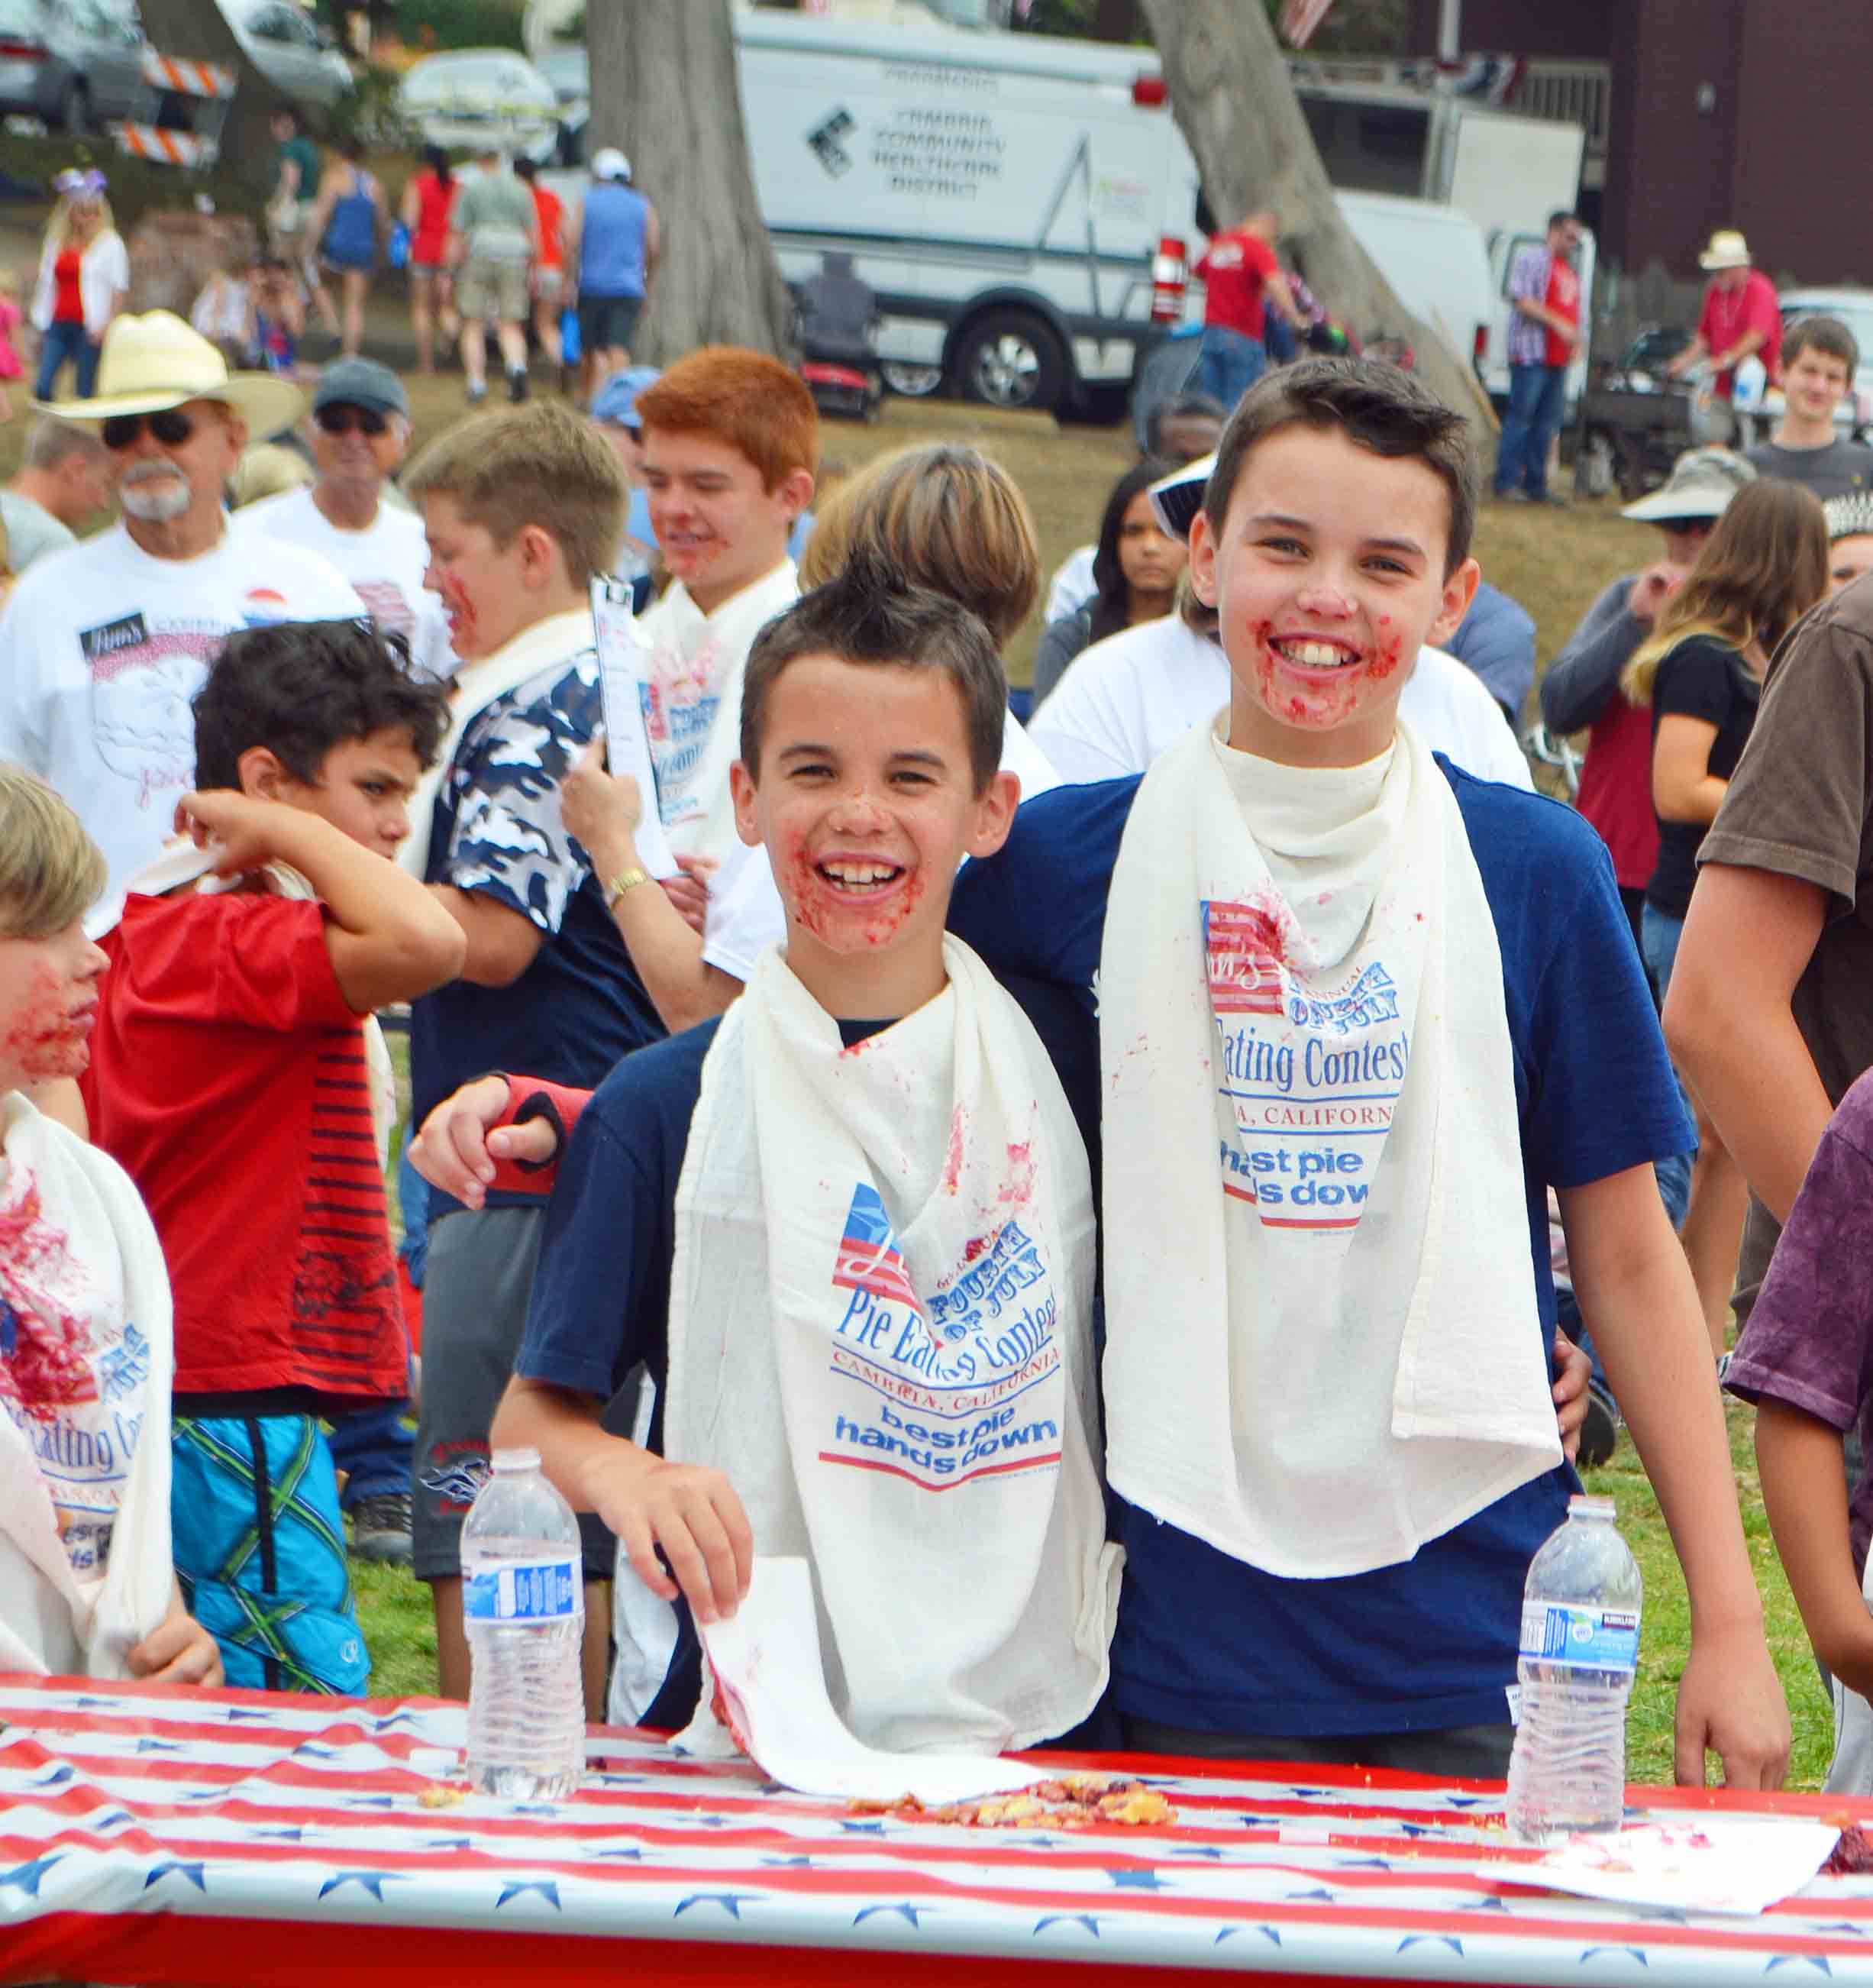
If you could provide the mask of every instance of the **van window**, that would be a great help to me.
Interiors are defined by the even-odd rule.
[[[1425,164],[1429,140],[1430,110],[1428,106],[1363,103],[1303,92],[1299,99],[1329,181],[1335,188],[1417,196],[1423,191]]]

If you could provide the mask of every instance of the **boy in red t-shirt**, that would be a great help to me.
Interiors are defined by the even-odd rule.
[[[405,1392],[407,1361],[375,1126],[388,1121],[387,1060],[370,1016],[376,1008],[420,995],[459,971],[464,945],[455,921],[390,858],[408,830],[407,803],[445,730],[446,692],[412,669],[406,646],[363,622],[274,624],[233,635],[195,701],[197,786],[177,812],[191,840],[173,844],[136,879],[103,947],[110,958],[84,1091],[95,1139],[129,1171],[147,1204],[168,1262],[176,1307],[172,1516],[176,1564],[193,1611],[216,1637],[231,1684],[333,1692],[362,1691],[370,1667],[353,1603],[333,1464],[319,1420]]]

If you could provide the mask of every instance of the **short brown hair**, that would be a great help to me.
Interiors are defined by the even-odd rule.
[[[1799,317],[1786,331],[1781,352],[1781,363],[1784,369],[1806,349],[1841,360],[1846,366],[1850,387],[1859,364],[1859,351],[1856,339],[1844,321],[1823,313]]]
[[[427,447],[403,479],[404,490],[416,502],[430,493],[451,499],[467,520],[488,530],[498,545],[505,548],[529,524],[545,530],[559,546],[572,583],[582,586],[614,566],[623,539],[628,491],[617,457],[593,425],[559,404],[542,403],[482,414],[451,429]]]
[[[850,560],[865,552],[896,568],[914,583],[956,600],[983,621],[997,644],[1004,643],[1031,613],[1041,589],[1041,562],[1033,514],[1008,474],[980,450],[964,444],[941,443],[910,448],[876,460],[843,482],[819,514],[801,562],[801,580],[809,587],[826,583]]]
[[[1478,499],[1479,468],[1465,422],[1413,375],[1385,362],[1345,356],[1306,359],[1267,374],[1240,400],[1225,431],[1204,497],[1204,512],[1219,534],[1245,462],[1256,447],[1282,430],[1298,424],[1323,431],[1338,428],[1359,447],[1388,458],[1418,458],[1446,487],[1449,516],[1445,570],[1446,578],[1469,555]]]
[[[975,792],[984,793],[1001,766],[1007,711],[1007,681],[992,637],[980,619],[948,595],[913,584],[904,573],[868,552],[861,552],[764,628],[750,651],[744,678],[739,752],[751,778],[758,781],[768,698],[786,667],[808,656],[827,655],[855,664],[940,670],[955,687],[962,708]]]
[[[103,894],[108,874],[105,858],[67,803],[41,779],[16,765],[0,761],[0,936],[31,939],[52,937],[82,916]]]
[[[756,468],[768,492],[795,470],[813,471],[818,453],[818,416],[810,392],[797,374],[768,354],[737,347],[704,347],[670,367],[654,384],[638,396],[633,409],[643,429],[708,435],[737,449]]]

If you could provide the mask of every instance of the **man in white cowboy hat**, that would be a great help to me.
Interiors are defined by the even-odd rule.
[[[250,435],[269,436],[299,418],[305,403],[300,388],[268,373],[230,373],[219,350],[171,313],[155,311],[114,320],[104,339],[96,397],[46,409],[66,420],[99,424],[122,517],[113,529],[36,562],[0,611],[0,760],[18,761],[48,779],[71,804],[109,860],[111,884],[100,911],[108,917],[129,875],[153,858],[170,832],[174,802],[194,779],[194,729],[190,702],[228,633],[265,622],[358,617],[366,611],[358,593],[326,558],[294,546],[238,544],[228,533],[223,489]]]
[[[1713,370],[1713,391],[1726,402],[1734,395],[1736,367],[1753,354],[1760,358],[1772,383],[1777,377],[1781,340],[1781,325],[1777,293],[1771,279],[1753,266],[1744,235],[1732,228],[1714,232],[1699,262],[1709,276],[1697,330],[1691,343],[1667,363],[1666,373],[1676,378],[1700,360],[1708,358]]]

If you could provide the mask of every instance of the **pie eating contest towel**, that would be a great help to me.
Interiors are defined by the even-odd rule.
[[[1027,1018],[967,946],[945,941],[948,988],[912,1016],[851,1046],[775,950],[764,953],[709,1050],[678,1192],[669,1331],[666,1456],[722,1469],[745,1505],[759,1554],[805,1556],[812,1565],[833,1707],[859,1740],[889,1750],[995,1751],[1030,1746],[1071,1729],[1092,1709],[1105,1685],[1122,1555],[1106,1541],[1092,1368],[1093,1218],[1085,1151],[1051,1063]]]
[[[13,1092],[0,1098],[0,1670],[127,1677],[127,1654],[164,1620],[173,1595],[168,1406],[173,1378],[172,1314],[166,1269],[153,1226],[133,1185],[120,1167]]]
[[[1386,758],[1349,769],[1294,769],[1231,751],[1213,724],[1196,728],[1147,773],[1129,818],[1112,881],[1100,971],[1109,1480],[1128,1500],[1237,1558],[1284,1577],[1342,1577],[1395,1563],[1561,1460],[1534,1286],[1510,1050],[1495,927],[1456,801],[1428,748],[1404,726]]]

